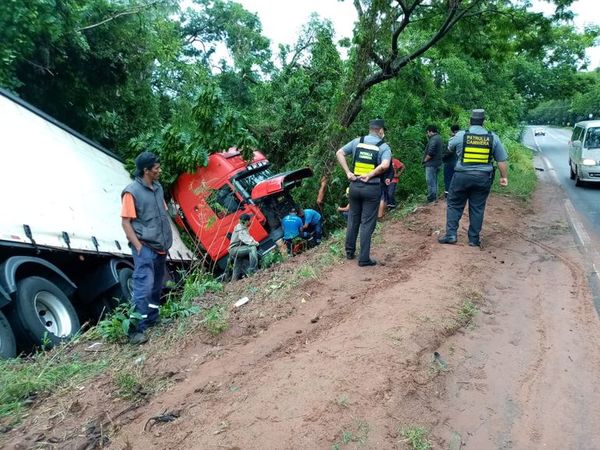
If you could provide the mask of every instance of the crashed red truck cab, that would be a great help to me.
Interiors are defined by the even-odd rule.
[[[259,243],[259,255],[263,255],[276,247],[276,242],[284,236],[280,220],[296,205],[290,191],[313,173],[309,167],[277,174],[272,172],[270,163],[261,152],[255,151],[251,162],[245,161],[237,149],[233,148],[228,151],[209,155],[207,167],[199,167],[195,173],[181,174],[172,189],[172,195],[176,212],[175,219],[181,227],[191,232],[197,239],[208,258],[210,264],[222,270],[226,268],[230,235],[244,212],[253,216],[249,229],[250,233]]]

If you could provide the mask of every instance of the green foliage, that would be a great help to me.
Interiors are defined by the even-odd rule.
[[[277,264],[281,263],[284,259],[284,258],[279,249],[275,249],[262,257],[260,263],[261,269],[265,269]]]
[[[428,438],[428,431],[424,427],[416,426],[411,426],[401,430],[400,432],[403,437],[412,450],[427,450],[433,447]]]
[[[136,400],[142,398],[147,395],[147,391],[143,388],[143,384],[139,377],[132,373],[123,371],[118,373],[117,373],[114,380],[118,390],[118,395],[122,398],[128,400]]]
[[[471,321],[477,311],[477,307],[470,301],[466,300],[468,301],[464,301],[459,310],[459,318],[462,322],[467,323]]]
[[[193,303],[198,300],[207,292],[220,292],[223,288],[222,283],[216,281],[212,275],[201,269],[193,272],[187,276],[182,289],[170,292],[165,303],[161,306],[160,313],[161,317],[167,319],[186,318],[199,313],[200,309],[199,305]]]
[[[317,274],[315,269],[311,266],[307,264],[303,264],[297,269],[297,273],[300,278],[317,278]]]
[[[214,279],[213,275],[201,269],[193,272],[186,277],[181,298],[181,302],[185,304],[189,304],[194,300],[200,298],[205,292],[220,292],[223,288],[223,284]]]
[[[509,154],[509,185],[506,187],[499,186],[497,173],[496,180],[493,186],[493,191],[500,193],[507,193],[512,196],[526,200],[530,199],[535,189],[537,181],[533,164],[533,154],[531,151],[515,140],[507,139],[504,143]]]
[[[452,27],[442,27],[451,3],[439,0],[418,4],[394,45],[390,38],[403,17],[398,2],[356,2],[363,8],[353,36],[343,43],[349,57],[341,58],[331,23],[313,15],[292,46],[280,46],[278,66],[273,64],[268,39],[263,36],[259,19],[233,0],[194,0],[183,5],[175,0],[125,0],[117,2],[102,0],[29,1],[7,0],[0,4],[0,83],[53,116],[108,147],[131,164],[140,150],[152,150],[162,155],[164,185],[170,185],[180,173],[205,165],[210,153],[237,146],[248,159],[254,148],[261,148],[279,171],[308,165],[318,174],[295,190],[294,196],[305,206],[313,206],[321,174],[327,175],[329,193],[323,211],[329,225],[342,224],[335,207],[347,186],[346,177],[334,164],[334,152],[346,141],[365,133],[368,120],[378,115],[390,125],[386,137],[395,155],[407,165],[398,187],[399,200],[418,195],[426,190],[421,161],[427,123],[437,123],[446,139],[451,123],[467,126],[467,110],[483,106],[493,120],[491,128],[505,138],[500,128],[514,125],[533,107],[529,119],[544,123],[569,123],[599,112],[598,74],[577,73],[585,66],[584,51],[598,37],[598,27],[589,27],[580,32],[562,20],[569,17],[569,1],[554,1],[558,10],[552,18],[528,11],[522,2],[451,2],[459,15],[468,10]],[[511,185],[508,190],[524,197],[531,186],[514,182],[531,174],[513,159],[521,151],[511,143]],[[427,48],[440,29],[447,37]],[[225,49],[229,57],[217,61],[216,49]]]
[[[202,321],[209,333],[213,335],[217,335],[227,330],[229,325],[228,320],[228,313],[226,308],[222,305],[213,305],[209,310],[205,312],[204,317]]]
[[[365,446],[367,442],[370,429],[369,425],[365,422],[361,420],[358,420],[351,429],[345,429],[341,432],[340,441],[333,444],[331,449],[337,449],[341,450],[345,446],[352,443],[358,448]]]
[[[19,420],[25,404],[30,399],[43,397],[69,385],[75,385],[106,368],[107,362],[102,360],[88,361],[80,359],[77,355],[67,355],[62,352],[62,347],[58,347],[49,352],[40,353],[26,359],[0,360],[0,417],[10,417],[15,423]]]
[[[200,306],[192,304],[192,299],[186,300],[183,299],[177,300],[177,294],[167,296],[166,302],[160,307],[160,317],[162,318],[169,319],[186,318],[199,313],[200,311]]]
[[[119,305],[104,319],[97,324],[95,331],[100,337],[109,342],[123,342],[127,339],[130,328],[134,325],[135,322],[141,320],[141,315],[133,310],[135,306],[125,303]]]

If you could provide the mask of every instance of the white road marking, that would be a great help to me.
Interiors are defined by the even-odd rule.
[[[597,264],[600,264],[600,255],[593,245],[593,243],[583,223],[579,219],[577,214],[570,200],[565,198],[565,208],[567,212],[568,218],[575,232],[577,238],[581,244],[580,248],[584,256],[588,259],[591,264],[593,274],[600,280],[600,273],[597,268]]]
[[[600,281],[600,272],[597,268],[600,264],[600,254],[593,246],[592,240],[585,226],[581,221],[570,199],[566,198],[564,203],[568,219],[576,235],[576,237],[580,244],[580,249],[584,256],[588,258],[592,268],[592,272]],[[540,156],[547,170],[554,182],[560,186],[560,182],[556,171],[550,161],[545,155],[541,154]],[[535,144],[539,147],[534,135]]]
[[[565,207],[567,211],[569,219],[573,227],[580,242],[583,247],[588,247],[591,243],[591,239],[584,226],[578,218],[574,207],[572,203],[569,199],[565,199]]]
[[[558,176],[553,166],[547,157],[543,155],[541,155],[541,157],[547,169],[547,171],[550,175],[555,183],[560,184],[560,182],[558,178]]]

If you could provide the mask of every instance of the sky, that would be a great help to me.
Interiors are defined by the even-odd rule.
[[[312,13],[316,12],[323,18],[329,18],[333,23],[337,39],[351,36],[356,14],[352,1],[322,0],[235,0],[243,5],[245,9],[258,14],[263,26],[263,34],[272,40],[272,52],[277,53],[278,44],[293,44],[301,30],[303,25],[307,23]],[[599,0],[576,0],[570,9],[577,15],[574,22],[576,26],[581,28],[588,24],[600,24],[600,15],[594,12],[598,8]],[[590,70],[600,66],[600,46],[587,50],[587,55],[591,62],[589,66]],[[533,10],[549,14],[553,13],[553,6],[547,2],[539,0],[534,0]]]

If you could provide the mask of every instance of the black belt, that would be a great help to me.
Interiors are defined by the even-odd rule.
[[[462,171],[455,171],[455,173],[467,174],[472,175],[482,176],[486,176],[490,177],[492,175],[492,171],[486,171],[476,170],[464,171],[460,170]]]

